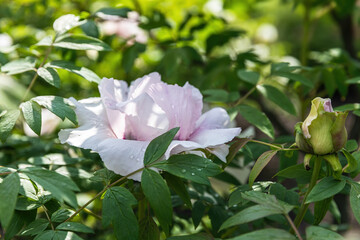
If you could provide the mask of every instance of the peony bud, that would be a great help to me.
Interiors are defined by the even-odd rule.
[[[295,126],[296,138],[296,144],[303,151],[319,155],[325,155],[339,151],[345,144],[347,140],[347,132],[345,126],[345,122],[348,112],[334,112],[332,108],[330,99],[324,99],[317,97],[312,101],[311,110],[308,116],[303,123],[299,123]]]

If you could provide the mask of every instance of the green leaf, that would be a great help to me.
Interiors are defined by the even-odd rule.
[[[253,85],[256,85],[258,82],[260,78],[260,74],[256,72],[249,71],[243,70],[238,70],[237,73],[238,77],[244,81],[249,83]]]
[[[71,215],[75,213],[73,210],[67,209],[60,209],[56,211],[52,214],[51,219],[52,222],[62,222],[69,218]]]
[[[139,223],[140,230],[139,239],[144,240],[159,240],[160,238],[160,233],[157,225],[153,219],[150,215],[146,214],[145,218],[142,219]]]
[[[358,148],[358,144],[356,140],[352,139],[350,141],[349,139],[346,143],[344,148],[349,152],[353,152],[357,150]]]
[[[309,171],[305,170],[303,164],[299,164],[297,165],[291,166],[280,171],[274,176],[277,176],[291,179],[295,179],[300,183],[307,183],[310,181],[311,175],[311,171]]]
[[[75,124],[77,124],[76,115],[74,111],[70,106],[72,106],[72,103],[67,99],[57,96],[37,96],[39,97],[32,98],[31,101],[33,101],[46,108],[57,116],[63,120],[68,119]]]
[[[206,233],[198,233],[194,234],[181,236],[174,236],[166,239],[169,240],[220,240],[219,238],[215,238],[211,235]]]
[[[28,57],[24,59],[20,59],[12,61],[6,64],[1,67],[1,72],[7,73],[8,75],[12,75],[21,73],[34,70],[35,72],[35,65],[36,61],[35,58]]]
[[[332,73],[333,75],[338,88],[338,90],[343,97],[347,96],[348,90],[348,86],[345,82],[347,77],[345,72],[344,69],[340,68],[335,68]]]
[[[172,129],[165,133],[157,137],[150,142],[145,152],[144,159],[144,165],[148,165],[161,158],[164,154],[168,148],[173,139],[179,130],[179,127]]]
[[[314,87],[314,83],[302,75],[300,74],[288,72],[282,71],[276,71],[272,73],[273,75],[287,78],[293,81],[297,81],[303,84],[303,85],[311,88]]]
[[[324,68],[321,73],[322,81],[330,98],[334,95],[335,92],[337,87],[336,84],[334,77],[332,73],[329,69],[325,68]]]
[[[249,185],[245,184],[247,185],[240,185],[236,190],[231,193],[229,198],[228,205],[230,207],[235,205],[238,204],[241,206],[245,203],[249,202],[243,198],[241,194],[246,191],[248,191],[252,190],[249,186]]]
[[[268,99],[276,104],[284,110],[293,115],[296,115],[296,111],[293,105],[287,96],[281,91],[275,87],[274,87],[270,85],[258,85],[257,88],[262,95]]]
[[[213,49],[218,46],[221,46],[227,43],[233,38],[237,37],[245,33],[245,31],[241,30],[226,30],[222,32],[210,35],[206,40],[206,52],[208,55],[211,51]]]
[[[276,154],[277,152],[277,150],[270,150],[265,152],[258,158],[253,167],[251,170],[249,177],[249,185],[252,186],[255,180],[264,168]]]
[[[356,77],[346,80],[346,83],[349,84],[360,84],[360,77]]]
[[[192,217],[194,228],[196,229],[200,223],[202,218],[203,217],[205,213],[206,207],[202,201],[200,200],[199,200],[195,202],[193,207],[192,210]]]
[[[358,223],[360,223],[360,184],[356,183],[351,183],[350,198],[350,205],[353,213]]]
[[[314,220],[313,224],[316,225],[317,225],[322,221],[329,209],[331,202],[333,198],[334,197],[331,197],[317,202],[315,202],[314,207]]]
[[[65,36],[67,37],[57,39],[55,43],[51,44],[55,47],[58,47],[67,49],[78,50],[86,50],[107,51],[111,51],[111,47],[107,44],[100,40],[99,39],[84,35],[73,35],[69,36]],[[45,43],[41,44],[42,43],[38,43],[37,45],[42,46],[46,46]]]
[[[15,235],[17,235],[24,226],[24,225],[28,225],[35,220],[37,214],[37,210],[35,208],[34,210],[26,211],[15,211],[13,216],[5,232],[5,240],[13,240]]]
[[[84,67],[79,67],[75,65],[71,62],[59,60],[55,60],[57,61],[53,61],[45,65],[45,67],[59,68],[76,74],[91,82],[94,82],[99,83],[101,80],[94,72]]]
[[[240,236],[229,239],[227,240],[252,240],[267,239],[286,240],[296,240],[297,238],[293,235],[291,234],[287,231],[281,229],[267,228],[268,229],[264,229],[255,231],[241,235]]]
[[[358,163],[357,161],[352,154],[347,151],[346,149],[343,149],[341,150],[347,160],[348,164],[344,167],[343,171],[346,173],[350,173],[356,171],[358,167]]]
[[[172,221],[172,207],[170,193],[168,188],[164,180],[159,174],[152,170],[148,169],[144,169],[141,179],[141,186],[146,197],[155,213],[155,215],[159,221],[164,231],[167,236],[169,235],[169,227]]]
[[[269,191],[270,194],[275,196],[276,198],[277,199],[287,203],[291,205],[298,205],[299,201],[299,194],[292,190],[287,190],[284,186],[279,183],[275,183],[271,185]]]
[[[58,74],[56,70],[52,68],[46,68],[42,67],[37,70],[38,75],[51,85],[57,87],[55,88],[59,88],[60,86],[60,79]]]
[[[250,138],[237,138],[237,137],[232,141],[234,141],[231,145],[229,149],[229,153],[226,158],[227,163],[229,163],[234,159],[236,155],[242,147],[246,145],[250,140]]]
[[[77,202],[75,193],[72,191],[79,191],[79,190],[75,183],[71,179],[59,174],[55,172],[40,168],[34,167],[30,167],[22,170],[22,172],[26,174],[29,178],[37,183],[42,186],[46,190],[52,193],[53,196],[58,200],[62,202],[65,201],[69,203],[72,207],[77,208]]]
[[[98,38],[99,36],[99,31],[97,26],[95,22],[95,21],[88,19],[85,23],[81,25],[81,28],[86,35],[94,38]]]
[[[95,172],[94,173],[92,177],[90,179],[91,181],[104,182],[106,186],[107,185],[110,184],[113,179],[116,178],[117,175],[113,172],[105,168],[103,169],[101,169]]]
[[[261,112],[255,108],[245,105],[240,105],[242,106],[238,106],[239,112],[241,115],[243,117],[250,123],[252,124],[263,132],[268,136],[271,138],[274,138],[274,129],[270,121],[267,117],[263,112]]]
[[[359,110],[360,108],[360,103],[350,103],[352,104],[347,104],[340,106],[334,108],[335,111],[350,111]]]
[[[337,233],[326,229],[321,227],[315,226],[311,226],[306,228],[306,239],[309,240],[345,240],[342,236]]]
[[[131,206],[136,205],[137,201],[133,195],[125,188],[117,186],[118,187],[113,187],[107,190],[104,196],[103,203],[103,209],[102,218],[103,216],[102,222],[104,226],[108,226],[112,223],[114,230],[115,235],[117,239],[138,239],[139,235],[139,228],[137,220],[135,215]]]
[[[345,186],[347,181],[343,180],[336,180],[332,177],[326,177],[316,184],[307,197],[305,203],[317,202],[335,195],[341,191]]]
[[[245,209],[239,212],[225,221],[221,226],[220,231],[227,228],[245,223],[246,223],[272,215],[277,214],[281,214],[284,212],[279,209],[275,208],[272,208],[266,205],[256,205]]]
[[[77,232],[88,233],[94,233],[94,231],[89,227],[80,223],[74,222],[66,222],[62,223],[56,227],[57,230],[61,230]]]
[[[173,155],[166,161],[160,162],[155,164],[154,167],[164,170],[176,176],[190,180],[201,184],[205,184],[210,185],[208,177],[217,175],[222,172],[221,168],[210,160],[197,155],[189,154],[182,154],[180,155]]]
[[[3,179],[3,180],[0,184],[0,221],[2,226],[6,229],[7,229],[8,225],[10,222],[13,216],[16,204],[18,194],[20,186],[20,180],[18,174],[19,173],[12,173]]]
[[[39,234],[45,230],[48,226],[49,225],[49,221],[45,219],[40,218],[38,219],[37,219],[33,222],[28,225],[21,233],[21,235],[27,235],[34,236]]]
[[[127,18],[127,13],[133,10],[130,9],[128,8],[123,7],[125,8],[103,8],[99,10],[94,14],[99,17],[103,17],[105,15],[110,15],[119,16],[125,18]]]
[[[223,222],[227,220],[229,216],[228,211],[222,206],[215,205],[211,206],[208,212],[208,215],[210,219],[211,223],[212,229],[214,232],[218,232]]]
[[[122,66],[127,73],[130,72],[133,66],[136,59],[140,54],[146,50],[146,45],[144,44],[139,43],[135,42],[133,45],[125,49],[123,53],[122,60]]]
[[[4,143],[10,134],[20,114],[20,111],[18,110],[8,110],[10,111],[5,111],[0,114],[0,140]]]
[[[53,24],[53,27],[58,36],[70,30],[71,29],[84,23],[84,21],[79,21],[80,19],[81,18],[72,14],[66,14],[56,19]]]
[[[202,92],[204,96],[204,101],[209,102],[228,102],[229,97],[229,93],[226,91],[222,89],[209,89],[202,91]]]
[[[274,195],[269,194],[257,191],[246,191],[248,192],[241,193],[241,195],[244,199],[257,203],[257,204],[266,206],[269,208],[277,209],[280,211],[284,214],[286,214],[294,208],[293,206],[286,203],[277,199]]]
[[[169,187],[173,190],[174,190],[177,195],[179,195],[183,202],[190,208],[192,207],[190,197],[188,192],[182,179],[178,177],[173,175],[166,172],[164,172],[163,175]]]
[[[36,237],[34,240],[83,240],[83,239],[79,237],[79,236],[72,232],[58,231],[46,230],[48,231],[45,231]]]
[[[40,105],[33,101],[28,101],[21,104],[20,107],[22,111],[23,116],[26,122],[33,131],[39,136],[40,136],[41,132],[42,120],[41,109]]]

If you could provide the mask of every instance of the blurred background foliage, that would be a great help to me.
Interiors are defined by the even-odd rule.
[[[355,0],[243,0],[166,0],[97,1],[92,0],[0,0],[0,62],[2,66],[13,60],[28,57],[36,59],[36,67],[44,60],[47,47],[35,45],[47,36],[54,34],[52,24],[59,17],[66,14],[73,14],[87,20],[86,24],[71,30],[72,34],[81,34],[100,39],[111,47],[111,51],[86,50],[82,51],[55,47],[48,56],[48,61],[63,60],[72,62],[76,65],[90,69],[99,76],[125,80],[129,82],[150,72],[158,71],[165,82],[182,85],[189,82],[200,89],[209,106],[218,105],[228,109],[235,124],[243,128],[243,136],[255,136],[266,141],[276,137],[275,143],[294,142],[293,129],[295,123],[305,118],[310,101],[316,96],[331,97],[335,106],[343,105],[343,110],[354,110],[347,123],[350,139],[360,140],[360,106],[344,104],[360,102],[358,84],[360,71],[359,52],[359,3]],[[173,193],[173,207],[177,214],[173,234],[195,232],[188,220],[192,218],[198,225],[203,215],[207,215],[202,226],[216,237],[224,236],[217,231],[224,220],[238,210],[237,206],[228,208],[224,199],[228,199],[228,192],[221,183],[226,182],[232,186],[244,184],[248,178],[249,167],[268,147],[250,143],[239,153],[240,158],[229,165],[230,170],[215,180],[215,189],[192,183],[189,189],[191,197],[196,203],[192,212],[182,204],[181,199]],[[23,137],[24,128],[18,123],[15,133],[6,144],[1,145],[0,165],[23,164],[38,164],[31,157],[54,153],[77,156],[79,161],[57,166],[55,171],[71,177],[80,187],[83,193],[78,195],[79,203],[84,203],[93,192],[102,190],[102,184],[88,180],[94,171],[103,167],[98,155],[83,150],[61,147],[54,132],[41,138]],[[52,95],[81,99],[99,95],[96,84],[66,70],[58,69],[61,82],[61,90],[39,79],[33,87],[28,98],[40,95]],[[17,109],[35,72],[10,75],[0,74],[0,110]],[[101,228],[98,221],[89,214],[82,216],[95,231],[97,239],[111,239],[111,230],[99,233]],[[298,153],[281,154],[276,167],[280,170],[297,163]],[[277,90],[265,86],[272,86],[284,93],[290,103],[282,107],[281,99],[268,94]],[[47,202],[50,213],[59,209],[59,203]],[[10,239],[27,224],[23,223],[10,231]],[[125,186],[137,193],[139,186],[130,181]],[[100,199],[91,207],[94,212],[101,211]],[[132,24],[121,28],[117,24],[127,20]],[[234,233],[225,233],[229,235],[246,232],[250,229],[239,229]],[[259,221],[254,224],[256,229],[262,228],[265,223]],[[283,219],[271,219],[278,225],[284,224]],[[66,122],[57,127],[71,126],[71,122]],[[108,16],[121,16],[121,21]],[[342,222],[349,222],[344,213]],[[15,215],[21,218],[21,211],[17,211]],[[271,177],[271,170],[263,179]],[[338,230],[347,229],[340,224]],[[211,221],[212,229],[206,229]],[[45,165],[42,158],[39,165]],[[254,109],[260,110],[254,115]],[[244,103],[252,108],[244,107]]]

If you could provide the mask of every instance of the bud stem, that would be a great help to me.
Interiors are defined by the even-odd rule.
[[[310,183],[309,184],[307,191],[304,197],[298,213],[294,221],[295,226],[298,227],[301,223],[303,219],[308,208],[309,204],[305,204],[306,199],[309,194],[315,185],[318,179],[321,167],[322,160],[321,156],[317,156],[314,163],[314,166]],[[292,229],[291,232],[293,231]]]

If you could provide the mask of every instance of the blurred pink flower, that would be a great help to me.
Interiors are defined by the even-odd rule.
[[[225,128],[229,121],[229,116],[223,108],[215,108],[201,115],[203,105],[201,93],[198,89],[187,83],[182,87],[175,85],[169,85],[161,81],[159,73],[152,73],[132,82],[129,88],[125,81],[104,78],[99,85],[100,98],[89,98],[78,101],[71,99],[76,107],[75,111],[78,116],[79,128],[61,130],[59,134],[60,141],[75,146],[93,150],[99,153],[107,168],[121,175],[125,175],[143,167],[143,160],[145,151],[150,141],[156,137],[175,127],[180,127],[180,129],[164,155],[165,160],[171,155],[186,151],[195,151],[205,148],[217,156],[223,161],[225,161],[230,148],[225,143],[230,141],[241,132],[241,128]],[[130,177],[138,181],[142,175],[138,174]]]
[[[107,15],[103,16],[104,22],[100,25],[102,30],[105,35],[111,35],[115,34],[124,39],[127,40],[127,44],[130,45],[134,44],[135,42],[142,43],[147,43],[148,37],[145,31],[139,27],[139,16],[137,12],[128,12],[128,18],[123,18],[111,16],[112,17],[107,17]]]

